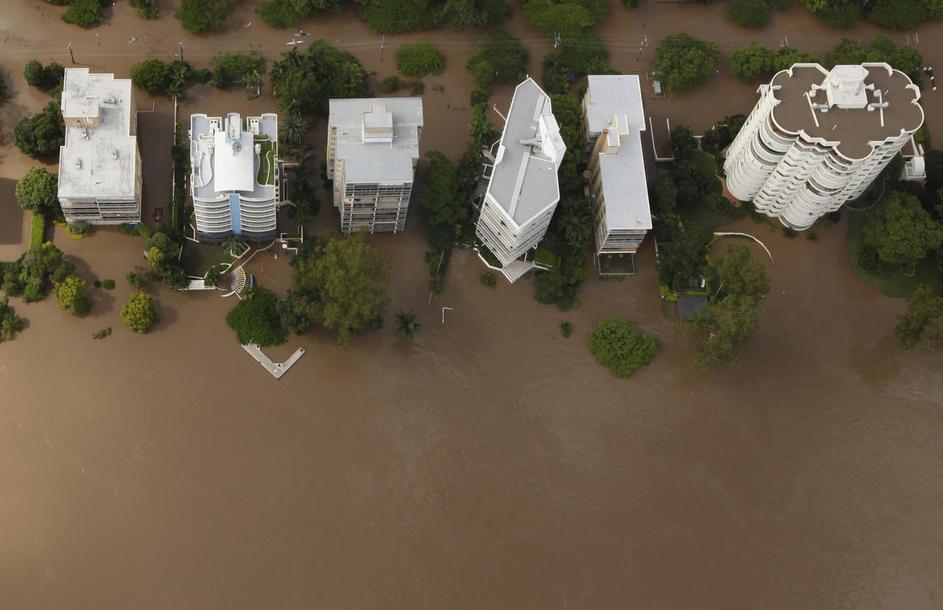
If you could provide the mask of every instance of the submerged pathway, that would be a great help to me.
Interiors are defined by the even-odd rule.
[[[245,344],[241,347],[248,353],[268,371],[275,379],[280,379],[289,369],[289,368],[303,356],[305,352],[304,348],[298,348],[284,363],[275,363],[266,355],[262,351],[260,347],[256,344]]]

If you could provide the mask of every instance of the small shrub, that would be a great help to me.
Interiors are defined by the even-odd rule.
[[[783,236],[787,238],[794,238],[798,236],[799,232],[795,230],[788,227],[783,227],[781,231]]]
[[[439,75],[443,73],[445,65],[445,58],[435,47],[427,43],[406,44],[395,51],[395,60],[398,71],[407,77],[420,78],[430,74]]]
[[[110,336],[112,332],[112,328],[110,326],[99,330],[93,333],[92,337],[96,340],[100,340]]]
[[[116,284],[114,279],[105,279],[102,283],[102,287],[107,290],[112,290],[115,288]]]
[[[396,92],[403,88],[403,83],[397,75],[391,75],[380,81],[380,91],[386,94],[391,94]]]
[[[565,321],[560,324],[560,331],[561,335],[565,338],[569,338],[572,334],[573,330],[573,326],[569,321]]]
[[[417,79],[412,79],[414,80],[409,81],[408,85],[411,95],[415,96],[419,96],[424,92],[425,86],[421,80]]]
[[[817,241],[818,237],[816,232],[814,231],[808,231],[806,235],[806,239],[810,241]]]
[[[480,278],[481,283],[486,286],[491,288],[495,287],[497,283],[497,279],[494,273],[488,271],[481,273]]]
[[[141,277],[137,273],[133,272],[129,272],[126,277],[128,284],[134,288],[140,288],[142,284]]]
[[[159,15],[157,4],[157,0],[130,0],[129,4],[136,9],[138,16],[147,19],[156,19]]]

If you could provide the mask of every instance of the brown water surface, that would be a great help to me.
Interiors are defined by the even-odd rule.
[[[894,317],[905,307],[860,283],[847,265],[845,222],[819,231],[819,241],[783,238],[779,230],[745,220],[733,226],[762,238],[776,257],[763,323],[735,368],[709,376],[693,368],[675,325],[662,314],[649,243],[638,260],[639,275],[620,281],[587,280],[579,309],[565,314],[533,301],[530,281],[488,289],[477,280],[483,268],[469,253],[455,253],[445,294],[429,303],[421,220],[415,210],[405,235],[371,238],[392,266],[392,311],[416,310],[423,326],[413,345],[396,341],[388,329],[361,338],[344,351],[322,330],[270,351],[279,360],[301,345],[308,353],[277,383],[240,349],[223,319],[232,299],[157,291],[162,320],[152,334],[138,337],[121,326],[118,311],[131,292],[123,276],[141,262],[142,240],[105,229],[77,242],[58,229],[53,237],[89,280],[115,278],[116,291],[95,290],[92,315],[80,320],[57,310],[53,301],[14,305],[29,327],[0,349],[0,609],[189,608],[445,608],[884,609],[934,609],[943,598],[943,357],[900,352],[893,343]],[[217,51],[255,48],[274,58],[291,36],[261,24],[247,1],[220,35],[195,38],[170,18],[143,22],[121,1],[102,27],[86,32],[59,22],[60,7],[15,0],[0,15],[0,60],[13,90],[0,126],[0,260],[19,254],[29,228],[12,199],[13,182],[33,163],[9,144],[17,118],[44,105],[46,96],[26,87],[19,75],[28,58],[69,62],[63,41],[72,40],[78,62],[122,75],[144,56],[170,57],[183,39],[187,59],[204,66]],[[794,47],[821,54],[838,38],[799,10],[780,15],[757,34],[727,24],[723,8],[650,4],[630,13],[613,1],[611,18],[600,29],[620,71],[646,70],[658,36],[680,29],[718,41],[725,52],[755,39],[771,45],[786,33]],[[405,40],[431,40],[447,53],[448,71],[427,83],[423,148],[457,155],[465,148],[470,80],[463,67],[477,33],[444,31],[388,37],[384,62],[379,59],[378,37],[349,12],[304,22],[303,28],[354,52],[380,78],[392,73],[392,51]],[[595,321],[623,312],[662,342],[657,360],[628,381],[615,379],[593,362],[584,342]],[[722,115],[750,110],[754,92],[723,74],[690,93],[646,102],[655,122],[687,122],[700,131]],[[140,115],[147,211],[168,201],[171,103],[158,97],[152,114]],[[273,110],[271,94],[249,103],[242,92],[196,87],[189,94],[180,113]],[[284,291],[289,279],[285,258],[262,254],[250,264],[261,283]],[[517,13],[508,26],[532,51],[532,72],[549,46]],[[920,27],[923,53],[941,59],[941,23]],[[926,93],[930,129],[938,130],[939,98]],[[317,228],[336,227],[332,210],[323,209]],[[505,109],[512,89],[502,86],[492,100]],[[652,43],[637,63],[638,42],[645,33]],[[558,324],[572,321],[574,337],[560,338]],[[112,337],[93,342],[93,331],[112,326]],[[867,38],[877,29],[859,25],[850,35]],[[312,135],[320,158],[323,125]]]

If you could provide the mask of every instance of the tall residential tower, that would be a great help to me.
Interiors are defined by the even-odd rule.
[[[584,134],[590,150],[589,164],[590,180],[590,193],[594,206],[597,267],[600,273],[634,273],[634,256],[652,225],[644,161],[640,133],[646,130],[639,77],[635,75],[589,75],[588,87],[583,99]]]
[[[237,113],[230,113],[223,117],[209,117],[204,114],[192,114],[190,120],[191,191],[196,223],[196,236],[199,241],[220,242],[232,235],[251,241],[264,241],[276,238],[276,216],[279,197],[279,173],[277,159],[277,115],[270,113],[244,119]]]
[[[70,224],[80,220],[95,224],[140,223],[142,178],[141,159],[136,138],[137,115],[130,79],[115,79],[112,74],[90,74],[87,68],[65,69],[61,106],[65,127],[65,144],[61,147],[58,180],[58,195],[65,218]]]
[[[422,99],[418,97],[405,98],[359,99],[331,99],[326,151],[327,177],[333,181],[333,200],[341,215],[341,230],[346,233],[362,230],[372,232],[395,232],[404,231],[419,153],[419,144],[423,123]]]
[[[562,162],[566,148],[552,110],[550,98],[530,77],[516,87],[501,137],[494,155],[494,165],[481,207],[475,234],[501,264],[505,276],[513,282],[534,266],[529,262],[518,260],[542,240],[549,225],[560,196],[557,172]]]
[[[907,75],[883,63],[867,63],[860,65],[839,65],[828,71],[818,64],[796,64],[776,74],[770,83],[759,87],[760,99],[728,150],[724,166],[729,193],[743,202],[752,200],[758,211],[779,219],[786,226],[796,230],[806,229],[824,214],[838,210],[846,202],[858,198],[922,125],[925,116],[919,103],[920,92]]]

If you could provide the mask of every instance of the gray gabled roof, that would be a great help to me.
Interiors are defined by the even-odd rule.
[[[486,196],[490,196],[518,226],[524,225],[545,209],[559,200],[558,169],[566,149],[552,112],[550,99],[530,77],[516,87],[502,135]]]

